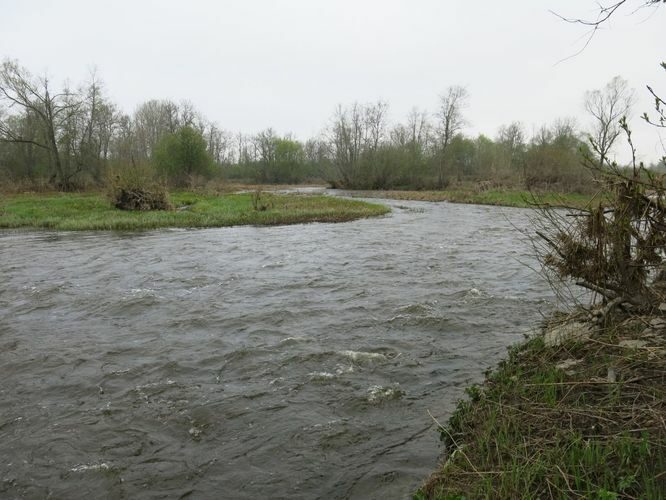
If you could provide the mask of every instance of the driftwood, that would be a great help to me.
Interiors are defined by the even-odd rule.
[[[171,210],[172,206],[168,199],[166,191],[160,188],[153,190],[121,188],[119,187],[114,190],[113,202],[114,206],[119,209],[137,211],[164,210]]]

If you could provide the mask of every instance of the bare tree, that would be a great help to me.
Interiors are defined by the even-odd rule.
[[[394,166],[394,170],[403,170],[392,173],[412,185],[423,185],[428,174],[427,169],[427,155],[432,142],[431,127],[427,112],[413,108],[408,114],[406,124],[396,124],[392,129],[390,135],[391,144],[398,149],[388,156],[402,164],[402,169],[398,166]],[[398,160],[397,156],[402,156],[402,160]],[[400,152],[404,152],[403,156]]]
[[[526,165],[524,160],[525,146],[525,135],[523,125],[519,122],[513,122],[509,124],[501,126],[498,132],[497,141],[499,148],[499,152],[502,162],[502,166],[509,172],[520,171],[524,181],[527,176]]]
[[[598,156],[598,163],[600,167],[604,165],[616,140],[621,135],[620,119],[629,115],[634,101],[634,90],[630,88],[628,82],[619,76],[615,76],[602,90],[594,90],[586,92],[584,101],[585,109],[593,119],[593,126],[588,137],[593,149]]]
[[[86,169],[99,180],[103,160],[108,158],[111,140],[117,126],[118,114],[115,106],[105,98],[103,83],[98,76],[96,70],[92,70],[89,81],[77,91],[81,101],[81,106],[78,114],[71,116],[74,118],[71,128],[71,136],[67,138],[71,144],[66,144],[71,152],[69,159],[76,163],[78,169]]]
[[[275,132],[271,127],[265,130],[260,132],[253,137],[252,141],[257,152],[259,173],[258,171],[258,177],[261,182],[266,182],[271,181],[270,176],[271,173],[274,169],[276,161],[276,142],[278,138]]]
[[[410,136],[410,141],[413,146],[423,150],[427,149],[431,134],[431,126],[428,117],[428,113],[425,111],[420,111],[414,107],[407,116],[407,126]]]
[[[438,186],[443,188],[445,181],[445,175],[447,164],[449,147],[454,136],[460,132],[467,123],[464,117],[463,112],[468,103],[469,95],[465,87],[455,85],[448,88],[445,94],[440,97],[440,106],[437,115],[439,121],[438,125],[439,145],[440,153],[438,169]]]
[[[255,148],[251,147],[253,142],[250,136],[240,132],[236,134],[235,139],[237,146],[238,164],[246,166],[257,159],[257,152]]]
[[[214,123],[210,123],[207,128],[206,138],[207,137],[208,150],[212,157],[218,165],[233,162],[232,144],[233,138],[229,132],[220,128]]]
[[[134,129],[137,136],[137,144],[144,160],[150,158],[157,143],[167,134],[173,134],[183,125],[177,104],[168,100],[149,100],[138,107],[134,114]],[[186,118],[189,119],[189,109],[186,113]]]
[[[360,158],[364,141],[364,130],[363,107],[357,103],[346,109],[339,105],[336,110],[332,125],[329,132],[330,136],[329,142],[334,165],[343,187],[352,187],[357,180],[360,166]]]
[[[136,166],[137,159],[141,158],[141,154],[137,142],[137,137],[134,123],[130,116],[123,114],[118,114],[116,118],[116,125],[115,132],[112,137],[110,143],[110,155],[115,159],[121,163]]]
[[[40,127],[39,134],[32,137],[17,134],[15,129],[7,126],[5,122],[0,122],[0,138],[3,142],[22,143],[28,143],[43,149],[48,152],[52,171],[51,182],[63,189],[71,187],[72,178],[79,172],[66,170],[61,154],[59,140],[65,124],[78,112],[82,104],[81,98],[66,88],[60,92],[53,93],[48,77],[44,76],[36,79],[26,70],[13,61],[5,60],[0,68],[0,99],[6,103],[10,109],[15,108],[20,112],[33,116]]]
[[[189,126],[196,129],[203,134],[205,131],[207,125],[207,121],[191,101],[186,99],[181,101],[177,109],[179,110],[179,117],[178,126]]]
[[[504,125],[499,128],[497,141],[512,151],[523,147],[525,143],[525,138],[523,126],[520,122],[513,122],[508,125]]]
[[[376,103],[363,106],[364,118],[364,134],[365,136],[364,145],[367,150],[373,152],[377,150],[380,144],[385,138],[387,126],[387,120],[388,104],[382,100]]]

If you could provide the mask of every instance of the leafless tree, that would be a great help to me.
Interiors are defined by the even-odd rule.
[[[5,60],[0,68],[0,99],[6,103],[9,109],[16,109],[18,113],[23,113],[32,117],[39,126],[39,132],[31,137],[23,135],[14,128],[7,126],[6,122],[0,122],[0,139],[4,142],[31,144],[48,152],[52,170],[51,182],[65,189],[70,187],[72,179],[79,171],[67,171],[60,151],[60,137],[65,125],[81,109],[82,101],[78,96],[67,88],[54,94],[47,76],[35,78],[26,70],[13,61]]]
[[[429,174],[427,170],[428,163],[427,158],[433,142],[432,129],[427,112],[414,108],[408,113],[406,123],[394,125],[390,133],[390,142],[396,149],[389,156],[399,162],[402,157],[402,167],[395,166],[394,169],[403,170],[392,175],[401,177],[403,181],[415,186],[424,185]]]
[[[504,145],[512,151],[521,148],[525,142],[524,130],[522,124],[519,122],[513,122],[508,125],[504,125],[500,127],[497,138],[498,142]]]
[[[593,119],[593,124],[589,135],[589,139],[593,149],[598,156],[599,167],[604,165],[616,140],[621,135],[620,118],[629,116],[634,100],[634,91],[629,86],[628,82],[619,76],[615,76],[603,89],[585,92],[584,107]]]
[[[407,126],[410,136],[410,141],[412,145],[417,146],[422,150],[427,150],[431,136],[431,125],[428,118],[428,113],[425,111],[421,111],[415,108],[413,108],[408,115],[407,120]]]
[[[448,88],[445,94],[440,96],[440,106],[437,114],[438,122],[439,147],[440,151],[438,174],[438,183],[439,187],[443,187],[445,182],[445,176],[448,157],[449,147],[454,136],[460,132],[467,123],[463,113],[465,108],[468,104],[469,94],[466,88],[461,86],[456,85]]]
[[[140,153],[134,123],[131,117],[125,114],[118,114],[116,118],[116,124],[115,131],[110,143],[110,155],[120,163],[132,166],[136,166],[137,160],[141,158],[141,151]]]
[[[118,123],[119,115],[115,105],[105,97],[103,83],[94,69],[90,75],[89,81],[77,91],[82,103],[77,114],[72,116],[74,120],[71,127],[71,135],[68,139],[72,144],[66,145],[71,152],[69,159],[77,164],[77,168],[86,170],[99,180],[103,160],[108,159],[111,141]]]
[[[247,166],[252,162],[256,160],[257,156],[255,149],[252,145],[252,141],[250,136],[240,132],[236,134],[235,139],[237,151],[236,151],[238,159],[238,164]]]
[[[232,144],[234,139],[229,132],[220,128],[214,123],[210,123],[207,127],[206,135],[209,152],[217,164],[233,163],[233,159]]]
[[[172,101],[166,100],[150,100],[140,105],[135,112],[133,117],[134,125],[134,129],[137,136],[137,143],[142,159],[149,159],[151,156],[157,143],[167,134],[174,133],[179,129],[182,124],[178,105]]]
[[[343,187],[349,187],[353,186],[358,177],[360,165],[360,158],[365,137],[363,113],[363,107],[357,103],[346,109],[339,105],[336,110],[329,133],[330,137],[329,142],[334,165]]]
[[[190,126],[205,135],[205,131],[209,124],[208,122],[202,114],[191,101],[185,99],[181,101],[178,107],[178,116],[177,127]]]
[[[503,167],[507,173],[522,170],[523,181],[527,174],[525,170],[526,166],[523,156],[525,149],[525,135],[523,125],[519,122],[513,122],[509,124],[501,126],[498,132],[497,141],[500,148],[499,154]]]
[[[366,150],[373,152],[377,150],[381,142],[385,139],[387,127],[387,120],[388,104],[382,100],[376,103],[363,106],[364,122],[364,145]]]

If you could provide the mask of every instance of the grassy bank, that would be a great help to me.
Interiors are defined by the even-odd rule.
[[[239,194],[209,195],[182,192],[171,195],[171,202],[177,209],[165,211],[133,212],[115,209],[104,195],[95,193],[77,194],[65,193],[4,195],[0,199],[0,228],[41,228],[63,230],[132,230],[174,227],[216,227],[240,225],[276,225],[315,222],[341,222],[386,214],[390,209],[381,205],[326,196],[314,196],[263,194],[261,203],[268,205],[267,210],[254,210],[251,193]]]
[[[461,403],[441,433],[449,453],[445,462],[416,495],[415,499],[536,498],[585,498],[604,499],[627,498],[662,499],[666,491],[666,317],[632,318],[613,328],[598,332],[589,341],[571,341],[557,347],[546,347],[543,337],[537,337],[511,350],[508,359],[486,378],[486,382],[469,390],[470,399]]]
[[[497,190],[479,191],[472,189],[450,189],[439,191],[402,191],[398,190],[386,191],[356,191],[352,194],[359,197],[436,202],[446,201],[456,203],[519,207],[529,207],[534,205],[535,201],[556,206],[584,207],[592,196],[575,193],[567,193],[563,194],[550,192],[537,195],[536,197],[528,191],[514,190]]]
[[[467,183],[443,190],[353,190],[349,191],[352,197],[438,202],[446,201],[456,203],[517,207],[525,208],[534,206],[535,202],[554,206],[585,207],[591,199],[591,195],[576,193],[563,193],[551,192],[533,193],[527,190],[511,189],[507,188],[491,190],[480,190],[476,184]],[[302,185],[264,185],[227,183],[216,187],[217,191],[226,192],[253,191],[257,189],[271,192],[300,188],[309,188],[326,190],[327,186],[322,184]]]

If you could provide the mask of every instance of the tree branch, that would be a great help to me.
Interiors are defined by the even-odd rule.
[[[33,140],[26,139],[20,138],[4,138],[0,137],[0,142],[8,143],[31,144],[46,150],[50,150],[51,149],[44,145]]]
[[[610,300],[616,299],[619,295],[613,291],[585,281],[579,281],[574,284],[582,287],[600,294],[601,295]]]

